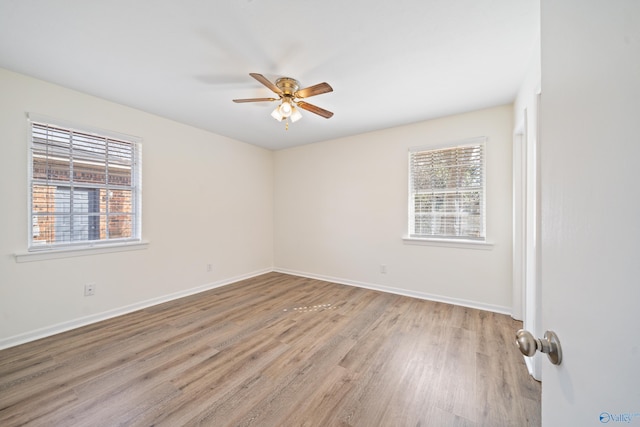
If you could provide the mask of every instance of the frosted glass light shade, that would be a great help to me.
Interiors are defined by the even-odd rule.
[[[282,115],[280,112],[280,106],[279,106],[275,108],[271,114],[272,117],[278,121],[282,121],[284,117]]]
[[[292,113],[292,105],[287,101],[283,101],[281,105],[279,107],[279,111],[281,115],[285,118],[288,118]]]
[[[302,115],[298,109],[293,106],[292,107],[292,112],[290,118],[292,122],[293,123],[294,123],[303,117],[302,116]]]

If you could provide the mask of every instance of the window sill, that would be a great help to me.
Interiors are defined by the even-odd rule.
[[[149,242],[141,241],[141,242],[109,244],[98,245],[91,247],[55,249],[20,253],[14,253],[16,262],[19,263],[45,260],[65,258],[100,254],[118,252],[140,250],[147,249]]]
[[[445,247],[469,249],[484,250],[492,250],[494,245],[493,243],[485,241],[464,240],[448,239],[422,238],[408,237],[403,237],[404,244],[412,245],[429,246]]]

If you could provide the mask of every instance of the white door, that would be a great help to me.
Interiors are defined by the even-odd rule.
[[[541,0],[542,97],[541,102],[541,187],[542,207],[541,268],[543,328],[555,331],[561,341],[564,361],[557,367],[544,359],[542,373],[542,426],[578,426],[621,425],[640,426],[640,1],[634,0]]]

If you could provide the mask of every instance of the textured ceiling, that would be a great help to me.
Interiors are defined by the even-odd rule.
[[[539,29],[539,0],[396,0],[392,1],[218,0],[120,0],[98,1],[74,0],[0,0],[0,67],[15,71],[259,146],[276,149],[347,136],[512,102],[528,68]],[[271,92],[247,74],[251,72],[261,73],[273,81],[282,75],[298,79],[303,87],[327,81],[335,90],[306,100],[336,114],[328,120],[303,110],[303,119],[286,128],[270,116],[274,103],[235,104],[232,98],[271,97]]]

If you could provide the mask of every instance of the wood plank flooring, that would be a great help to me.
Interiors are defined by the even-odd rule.
[[[268,274],[8,349],[0,351],[0,426],[368,426],[540,426],[540,385],[528,376],[524,362],[514,343],[514,333],[522,324],[504,315],[276,273]]]

